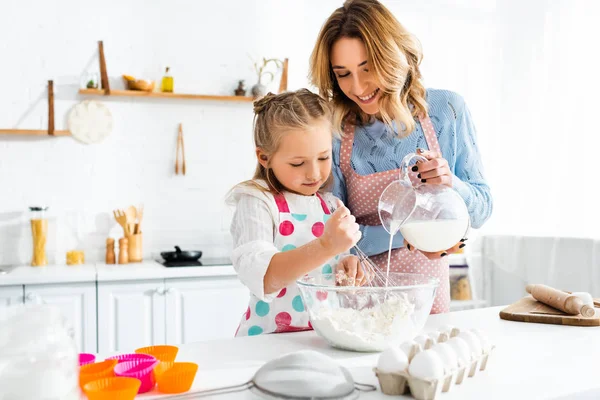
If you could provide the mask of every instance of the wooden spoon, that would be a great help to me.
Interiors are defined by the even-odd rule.
[[[126,209],[125,213],[126,213],[128,227],[130,232],[133,234],[135,230],[135,226],[137,211],[135,207],[136,206],[130,206]]]

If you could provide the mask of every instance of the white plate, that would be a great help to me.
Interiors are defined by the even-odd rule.
[[[101,103],[91,100],[86,100],[74,106],[69,115],[68,120],[69,129],[73,137],[82,142],[87,144],[98,143],[105,139],[111,133],[113,125],[113,118],[108,108]]]

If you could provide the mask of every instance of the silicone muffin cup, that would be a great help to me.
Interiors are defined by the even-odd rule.
[[[81,389],[86,383],[100,379],[114,377],[114,367],[117,363],[117,360],[104,360],[104,361],[93,363],[88,364],[80,367],[79,376],[79,382]]]
[[[144,393],[153,389],[156,382],[153,371],[155,367],[159,362],[159,361],[155,359],[153,360],[141,360],[121,362],[114,367],[114,372],[117,377],[128,377],[140,380],[141,384],[137,393]]]
[[[135,350],[135,353],[139,353],[151,355],[160,361],[169,362],[175,361],[179,349],[175,346],[165,345],[157,345],[155,346],[151,346],[139,348]]]
[[[89,364],[95,362],[96,357],[95,356],[94,354],[86,353],[80,353],[79,356],[79,365],[81,366]]]
[[[156,377],[158,385],[158,391],[162,393],[169,393],[171,394],[187,392],[192,386],[198,368],[198,364],[187,362],[176,362],[169,368]]]
[[[125,354],[121,354],[106,358],[107,360],[111,359],[115,359],[120,363],[130,361],[154,361],[158,359],[152,355],[140,353],[127,353]]]
[[[84,385],[83,390],[89,400],[134,400],[140,386],[140,382],[138,379],[126,377],[113,377],[93,381]]]

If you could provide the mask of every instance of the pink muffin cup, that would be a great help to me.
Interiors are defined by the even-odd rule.
[[[94,354],[86,353],[79,353],[79,366],[86,365],[95,362],[96,357],[95,356]]]
[[[114,372],[116,376],[121,377],[137,378],[142,382],[137,393],[144,393],[153,389],[156,383],[155,376],[153,371],[159,361],[155,359],[153,360],[144,360],[126,361],[118,363],[114,368]]]
[[[122,354],[106,358],[109,359],[115,359],[120,363],[126,362],[129,361],[154,361],[157,359],[153,356],[148,354],[136,353],[129,353],[125,354]]]

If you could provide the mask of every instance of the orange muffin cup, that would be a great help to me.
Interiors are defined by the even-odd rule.
[[[159,392],[172,394],[185,392],[189,390],[193,384],[198,367],[197,363],[185,362],[175,362],[170,368],[156,376],[157,383]]]
[[[178,352],[178,347],[169,345],[157,345],[155,346],[151,346],[139,348],[135,350],[135,354],[136,353],[148,354],[153,356],[162,362],[174,362]]]
[[[141,383],[140,379],[125,377],[113,377],[111,378],[105,378],[89,382],[84,385],[83,390],[89,400],[133,400],[136,396]]]
[[[114,360],[106,360],[99,362],[92,363],[81,366],[79,372],[79,384],[81,389],[83,390],[84,385],[89,382],[101,379],[106,378],[114,377],[114,367],[119,361],[112,359]]]

